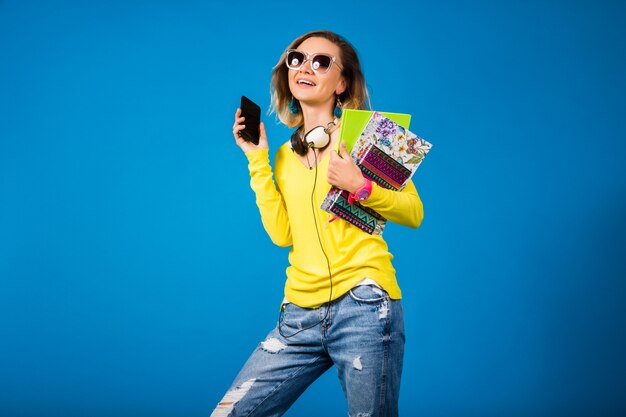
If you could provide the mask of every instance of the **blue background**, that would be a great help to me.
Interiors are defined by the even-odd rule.
[[[414,179],[425,206],[425,219],[418,231],[390,224],[385,232],[403,290],[408,338],[400,406],[404,416],[614,416],[626,414],[626,294],[625,46],[625,3],[617,1],[408,2],[225,2],[218,4],[191,1],[37,2],[0,0],[0,416],[208,416],[253,348],[274,325],[282,295],[288,250],[273,246],[263,230],[250,188],[245,158],[235,145],[230,130],[241,93],[268,109],[270,72],[285,47],[299,34],[322,27],[343,34],[359,51],[375,109],[413,114],[411,129],[434,145]],[[345,416],[345,400],[333,368],[312,386],[286,415]],[[266,115],[271,148],[274,152],[290,132]]]

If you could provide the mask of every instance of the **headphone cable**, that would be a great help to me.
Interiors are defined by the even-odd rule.
[[[282,317],[279,316],[278,326],[279,334],[285,338],[289,338],[294,336],[305,330],[310,329],[325,321],[328,317],[332,317],[332,313],[330,313],[333,290],[333,282],[331,268],[329,259],[325,251],[320,234],[316,217],[314,198],[316,187],[318,172],[318,164],[317,155],[312,145],[314,144],[309,144],[309,148],[313,148],[313,152],[315,159],[315,175],[313,187],[311,195],[311,205],[315,228],[319,244],[326,261],[328,270],[330,285],[329,301],[328,302],[327,309],[323,318],[319,321],[310,326],[301,329],[290,335],[283,334],[281,327]],[[283,310],[281,307],[281,314]],[[307,156],[308,158],[308,151]]]

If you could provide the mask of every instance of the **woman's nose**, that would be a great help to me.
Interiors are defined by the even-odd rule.
[[[311,67],[312,61],[308,59],[305,59],[305,60],[300,68],[300,72],[311,74],[314,72]]]

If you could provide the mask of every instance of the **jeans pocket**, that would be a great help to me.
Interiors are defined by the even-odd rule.
[[[349,296],[354,300],[358,302],[367,303],[377,303],[389,297],[386,291],[378,287],[371,285],[363,285],[352,288],[349,292]]]
[[[294,329],[302,329],[303,327],[307,327],[310,323],[314,323],[316,319],[315,310],[302,308],[292,303],[288,303],[283,306],[283,310],[281,316],[281,324]]]

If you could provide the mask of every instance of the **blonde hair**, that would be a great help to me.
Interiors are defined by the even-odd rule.
[[[346,39],[335,33],[328,31],[321,30],[306,33],[294,40],[286,49],[295,49],[308,38],[319,37],[330,41],[339,47],[342,66],[341,73],[346,82],[346,90],[338,96],[343,109],[367,109],[371,107],[368,93],[358,56],[355,49]],[[285,63],[285,53],[284,51],[273,70],[270,87],[271,101],[270,113],[275,113],[281,122],[290,127],[296,127],[302,125],[304,121],[301,111],[293,115],[290,111],[290,103],[294,98],[289,88],[288,81],[288,69]]]

